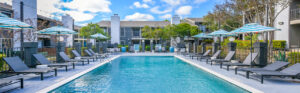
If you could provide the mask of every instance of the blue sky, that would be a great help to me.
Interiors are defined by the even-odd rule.
[[[178,15],[182,18],[191,17],[202,17],[212,10],[215,4],[223,3],[226,0],[37,0],[38,14],[43,15],[48,17],[57,18],[59,19],[63,14],[68,14],[74,18],[77,25],[84,25],[91,22],[95,23],[104,20],[110,20],[110,16],[114,14],[118,14],[122,20],[137,21],[158,21],[167,19],[170,20],[171,15]],[[0,2],[5,2],[9,4],[11,3],[11,0],[1,0]]]

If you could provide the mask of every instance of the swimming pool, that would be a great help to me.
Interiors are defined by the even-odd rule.
[[[51,93],[64,92],[75,92],[112,93],[200,93],[249,93],[249,92],[228,82],[191,65],[175,57],[171,56],[123,56],[116,59],[109,63],[97,68],[70,82],[51,91]]]

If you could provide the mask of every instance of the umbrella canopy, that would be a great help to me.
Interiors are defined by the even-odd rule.
[[[4,15],[5,14],[0,14],[0,27],[5,28],[15,29],[28,28],[34,28],[30,25],[25,23],[12,18],[10,18]]]
[[[0,17],[9,17],[7,15],[0,13]]]
[[[215,31],[207,35],[212,36],[216,36],[221,37],[219,36],[224,36],[228,35],[229,32],[226,31],[222,29]]]
[[[102,39],[106,39],[109,38],[100,33],[98,33],[90,36],[93,38],[98,38]]]
[[[76,34],[78,33],[74,31],[67,28],[65,28],[61,26],[56,26],[48,28],[38,31],[39,34],[51,34],[56,35],[71,34]]]
[[[208,36],[208,35],[204,33],[199,33],[201,34],[198,34],[194,36],[191,37],[198,38],[212,38],[212,36]]]
[[[278,29],[271,27],[264,26],[260,25],[257,23],[250,23],[248,24],[247,24],[242,27],[237,29],[236,32],[239,33],[252,33],[265,32],[278,31],[281,29]]]

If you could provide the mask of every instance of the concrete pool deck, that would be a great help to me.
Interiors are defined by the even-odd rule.
[[[241,75],[236,75],[234,74],[234,70],[226,71],[225,69],[221,69],[220,70],[219,65],[215,65],[211,66],[210,65],[203,62],[197,61],[181,55],[176,55],[173,53],[122,53],[124,54],[114,55],[112,56],[106,60],[100,62],[100,60],[96,61],[84,66],[76,66],[76,69],[68,70],[70,71],[66,72],[63,70],[59,70],[58,76],[57,77],[53,77],[45,78],[45,80],[41,81],[38,76],[34,78],[24,80],[24,89],[16,89],[8,92],[15,93],[44,93],[51,90],[72,80],[108,62],[121,56],[173,56],[178,58],[194,66],[213,74],[219,77],[245,89],[251,92],[256,93],[285,93],[283,92],[290,93],[299,93],[300,83],[295,83],[279,80],[266,78],[264,84],[262,84],[258,81],[253,79],[246,79],[243,75],[245,73],[240,73]],[[10,87],[20,86],[18,85],[20,84],[15,84],[11,86]],[[5,90],[5,88],[0,88],[0,93],[3,90]]]

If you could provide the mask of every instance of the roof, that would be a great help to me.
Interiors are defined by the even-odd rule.
[[[5,9],[12,10],[12,6],[5,3],[0,3],[0,7]]]
[[[185,18],[185,20],[195,22],[204,22],[203,18]]]
[[[170,22],[166,21],[120,21],[120,26],[123,27],[143,27],[147,25],[147,26],[154,27],[161,27],[166,26],[170,24]],[[102,21],[97,24],[101,27],[109,27],[111,26],[111,22],[109,21]]]

